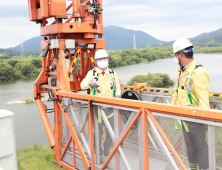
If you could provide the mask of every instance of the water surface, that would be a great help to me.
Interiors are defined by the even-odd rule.
[[[24,99],[33,97],[33,84],[35,80],[28,80],[24,81],[16,81],[12,82],[0,83],[0,109],[6,109],[12,111],[15,115],[15,126],[16,144],[17,148],[21,148],[33,146],[34,143],[39,144],[45,145],[49,144],[37,107],[35,103],[31,104],[5,104],[6,102],[11,101],[16,101]],[[155,73],[165,73],[169,74],[171,78],[176,82],[177,78],[177,73],[178,65],[176,65],[173,58],[168,59],[164,59],[158,60],[152,62],[133,65],[115,68],[112,69],[117,72],[119,78],[124,85],[135,75],[142,74],[147,74],[148,72]],[[209,74],[210,80],[210,91],[222,91],[222,73],[221,68],[222,58],[222,54],[195,54],[195,59],[206,68]],[[49,113],[49,119],[53,127],[53,115]]]

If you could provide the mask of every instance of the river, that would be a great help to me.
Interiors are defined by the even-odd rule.
[[[22,148],[33,146],[35,143],[39,145],[45,145],[49,144],[38,110],[35,103],[29,104],[6,104],[6,102],[13,101],[19,101],[26,98],[33,98],[33,84],[34,80],[27,80],[25,81],[16,81],[12,82],[0,83],[0,109],[6,109],[13,112],[15,114],[14,119],[15,130],[16,142],[17,149]],[[143,74],[147,74],[148,72],[155,73],[166,73],[170,75],[170,78],[176,82],[177,78],[177,73],[178,65],[176,65],[173,58],[168,59],[162,59],[147,63],[142,63],[134,65],[126,66],[112,69],[118,73],[118,77],[123,84],[126,84],[134,75]],[[195,54],[195,59],[207,69],[210,79],[210,91],[222,91],[221,85],[222,83],[222,73],[221,68],[222,58],[222,54]],[[52,127],[53,125],[53,114],[48,114]]]

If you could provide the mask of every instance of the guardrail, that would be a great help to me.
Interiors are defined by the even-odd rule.
[[[184,120],[201,123],[208,125],[209,164],[211,169],[221,169],[221,157],[218,153],[220,149],[220,142],[219,138],[221,133],[222,111],[214,109],[204,109],[189,107],[169,105],[169,101],[170,95],[160,95],[161,92],[145,92],[141,90],[141,96],[153,102],[109,98],[79,94],[62,91],[55,91],[55,96],[61,99],[63,98],[63,102],[54,101],[55,105],[55,118],[54,131],[47,122],[47,113],[42,109],[43,105],[37,104],[42,113],[41,116],[51,145],[55,151],[57,166],[62,166],[68,169],[125,169],[176,169],[187,169],[188,163],[183,137],[181,129],[176,131],[174,128],[174,119],[178,119],[178,125],[180,125],[180,120]],[[109,135],[112,142],[110,147],[111,151],[107,156],[102,155],[100,150],[101,146],[101,126],[98,125],[98,118],[96,108],[100,111],[104,129],[102,133],[104,139]],[[112,128],[112,123],[107,118],[103,108],[112,108],[114,113],[114,125]],[[211,106],[215,105],[219,110],[221,107],[221,100],[213,99]],[[122,112],[128,115],[127,120],[123,120]],[[37,103],[42,102],[38,98]],[[162,103],[154,103],[156,101]]]

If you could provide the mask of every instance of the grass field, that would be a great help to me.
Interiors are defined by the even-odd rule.
[[[54,151],[49,147],[51,146],[42,147],[44,146],[37,146],[36,143],[33,147],[17,150],[17,156],[18,170],[65,170],[65,168],[58,168],[56,165],[56,163],[54,157]]]

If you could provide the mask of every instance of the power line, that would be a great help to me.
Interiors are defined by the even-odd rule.
[[[133,45],[133,49],[136,50],[137,48],[136,49],[136,44],[135,35],[133,35],[133,42],[134,40]]]
[[[19,57],[24,57],[24,48],[22,39],[22,35],[21,38],[21,56]]]

